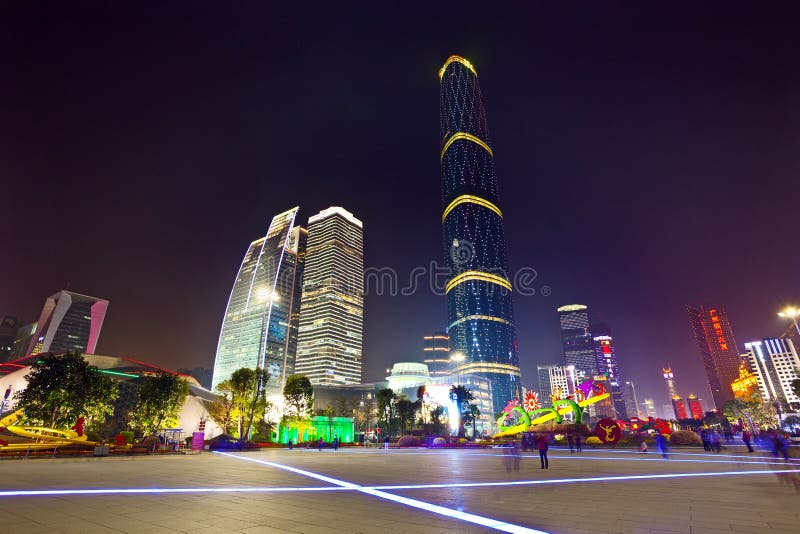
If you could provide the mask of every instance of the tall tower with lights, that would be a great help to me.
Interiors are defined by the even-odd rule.
[[[494,412],[500,412],[509,400],[521,397],[520,372],[511,296],[512,288],[508,273],[502,212],[500,207],[493,151],[476,70],[470,61],[454,55],[449,57],[440,70],[440,104],[442,219],[444,252],[449,275],[446,287],[450,344],[451,350],[463,353],[465,357],[457,372],[462,374],[473,373],[491,381]]]
[[[730,320],[725,309],[687,306],[687,310],[691,327],[700,353],[702,358],[709,385],[716,408],[721,411],[725,402],[734,398],[733,392],[730,385],[739,375],[740,355],[734,337]]]
[[[265,387],[268,396],[282,393],[286,377],[294,373],[302,282],[307,236],[305,229],[294,224],[298,208],[293,208],[273,217],[266,236],[252,242],[248,247],[231,291],[222,325],[215,359],[212,388],[229,379],[235,370],[245,367],[266,369],[271,375]]]

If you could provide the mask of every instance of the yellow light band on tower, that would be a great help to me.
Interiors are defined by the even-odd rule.
[[[483,320],[499,322],[513,326],[511,322],[505,319],[504,318],[486,315],[468,315],[457,320],[450,324],[449,329],[456,325],[469,320]]]
[[[477,78],[477,73],[475,69],[471,63],[466,59],[460,56],[455,55],[451,55],[446,61],[439,71],[439,75],[440,81],[443,76],[446,69],[451,63],[456,62],[460,63],[470,70]]]
[[[493,152],[491,148],[483,141],[479,138],[475,136],[465,132],[457,132],[450,137],[445,144],[441,152],[440,157],[440,161],[448,149],[455,141],[463,139],[470,141],[477,144],[483,148],[493,157]]]
[[[464,282],[473,280],[482,281],[499,285],[512,292],[512,285],[508,280],[500,276],[489,273],[478,271],[466,271],[459,274],[449,281],[445,289],[446,293],[449,293],[452,288]]]
[[[446,207],[442,216],[442,221],[444,221],[448,214],[457,206],[464,203],[472,203],[488,209],[494,212],[502,218],[502,213],[498,206],[482,198],[471,195],[461,195],[457,197]]]

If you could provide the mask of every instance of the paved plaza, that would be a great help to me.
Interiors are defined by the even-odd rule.
[[[642,533],[800,532],[800,495],[793,484],[800,476],[800,462],[786,463],[761,454],[748,455],[738,452],[716,455],[684,451],[664,460],[657,454],[598,450],[571,455],[566,451],[552,450],[550,470],[540,470],[538,457],[523,454],[518,472],[504,450],[409,450],[343,449],[338,452],[297,449],[191,455],[106,458],[0,460],[0,531],[6,533],[189,532],[195,534],[218,532],[262,533],[281,532],[318,533],[350,532],[445,533],[465,532]]]

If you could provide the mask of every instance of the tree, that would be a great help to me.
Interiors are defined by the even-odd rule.
[[[90,424],[102,424],[114,410],[113,402],[119,397],[118,384],[95,367],[88,364],[79,353],[68,353],[60,356],[45,356],[31,366],[31,370],[26,377],[28,384],[25,389],[14,394],[20,408],[24,410],[25,420],[29,423],[44,425],[54,428],[68,428],[75,424],[79,417],[85,417]]]
[[[233,425],[235,406],[232,395],[229,390],[225,389],[226,381],[218,385],[218,393],[216,398],[209,409],[210,416],[223,430],[224,434],[231,434]]]
[[[310,413],[313,405],[313,388],[307,376],[294,374],[288,377],[285,384],[283,392],[286,414],[290,416],[301,417]]]
[[[162,370],[156,375],[144,377],[138,392],[138,400],[128,415],[130,427],[146,436],[155,434],[159,429],[166,427],[174,427],[177,423],[179,413],[189,392],[188,382],[180,376]]]
[[[401,428],[401,434],[406,434],[406,425],[411,421],[413,425],[413,420],[416,409],[415,403],[404,396],[396,400],[396,409]]]
[[[800,378],[796,378],[798,379],[794,379],[791,383],[791,387],[793,391],[796,396],[800,397]],[[796,374],[800,374],[800,370],[796,370]]]
[[[394,431],[395,424],[397,417],[396,403],[397,399],[397,395],[389,388],[385,388],[378,391],[376,395],[378,421],[384,426],[384,430],[387,435],[391,435]]]
[[[452,385],[449,394],[450,399],[455,402],[459,417],[459,423],[458,436],[463,438],[465,434],[465,423],[469,418],[469,407],[470,401],[474,400],[474,396],[470,390],[464,386],[460,385]]]
[[[437,435],[442,435],[443,425],[442,419],[445,413],[445,408],[441,406],[437,406],[432,409],[430,413],[433,433]]]

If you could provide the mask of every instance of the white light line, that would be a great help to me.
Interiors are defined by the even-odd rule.
[[[97,489],[74,489],[52,490],[8,490],[0,491],[0,497],[41,496],[82,495],[144,494],[183,493],[232,493],[306,492],[343,490],[348,489],[343,487],[235,487],[205,488],[119,488]]]
[[[534,529],[470,513],[459,511],[422,501],[392,494],[369,487],[365,487],[349,482],[336,479],[282,464],[215,451],[217,454],[254,462],[286,470],[340,486],[411,507],[420,509],[447,517],[495,529],[500,531],[518,534],[549,534],[544,531]]]
[[[738,475],[800,473],[800,469],[792,470],[766,470],[736,471],[705,473],[686,473],[614,476],[558,479],[548,479],[494,482],[476,482],[433,484],[399,485],[387,486],[374,486],[375,489],[384,490],[400,490],[427,489],[485,487],[532,485],[574,483],[597,482],[675,478],[725,476]]]

